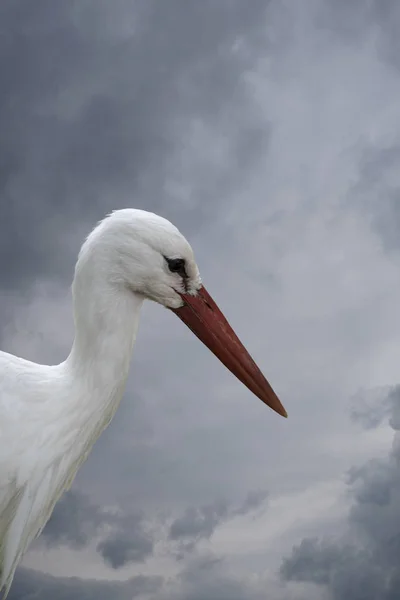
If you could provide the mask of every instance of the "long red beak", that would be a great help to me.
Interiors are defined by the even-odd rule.
[[[287,417],[287,413],[276,394],[251,357],[206,289],[202,286],[196,296],[181,293],[184,305],[177,309],[172,309],[177,315],[191,330],[243,384],[247,386],[257,397],[283,417]]]

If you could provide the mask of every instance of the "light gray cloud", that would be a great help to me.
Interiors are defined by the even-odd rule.
[[[225,570],[223,562],[219,557],[202,557],[191,562],[183,571],[178,580],[173,583],[173,587],[170,593],[166,590],[166,599],[172,598],[190,600],[262,600],[263,595],[257,587],[252,585],[247,581],[242,581]]]
[[[360,209],[369,215],[373,227],[382,241],[386,251],[399,251],[400,207],[400,179],[398,175],[398,166],[400,158],[400,147],[397,143],[380,149],[372,148],[366,148],[360,166],[359,181],[352,191],[352,200],[357,202]],[[381,198],[379,204],[375,201],[377,197]]]
[[[203,555],[188,562],[182,570],[179,576],[173,580],[166,583],[162,591],[158,596],[161,600],[262,600],[269,598],[275,600],[325,600],[314,586],[309,584],[299,585],[296,590],[289,585],[282,586],[277,582],[271,579],[261,577],[257,578],[244,576],[236,572],[220,557],[213,555]]]
[[[377,428],[383,421],[389,417],[393,409],[392,394],[391,396],[390,386],[382,386],[377,388],[367,390],[361,389],[354,395],[352,400],[351,417],[356,423],[360,423],[365,430]]]

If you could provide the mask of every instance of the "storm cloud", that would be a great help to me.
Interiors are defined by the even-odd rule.
[[[160,211],[191,228],[200,226],[211,207],[215,210],[213,199],[221,186],[235,185],[230,176],[239,161],[242,169],[262,149],[264,130],[247,114],[228,135],[231,139],[225,166],[214,169],[199,156],[199,168],[208,168],[208,179],[187,204],[167,188],[180,185],[178,169],[186,165],[173,165],[178,133],[189,125],[187,119],[199,114],[199,136],[204,119],[221,123],[238,112],[245,99],[238,77],[246,62],[246,53],[232,53],[232,45],[242,38],[250,56],[260,37],[265,1],[255,0],[249,8],[237,1],[215,3],[174,0],[168,5],[152,2],[116,0],[111,11],[107,3],[91,1],[81,5],[39,0],[32,9],[24,0],[5,1],[1,9],[0,71],[3,84],[0,96],[0,179],[2,203],[0,268],[3,286],[25,286],[39,275],[63,278],[70,272],[77,249],[72,246],[86,230],[111,209],[133,203],[149,210]],[[10,245],[16,246],[18,252],[9,253]],[[192,133],[187,130],[187,145]],[[195,178],[202,181],[201,172]]]
[[[212,0],[87,0],[80,2],[57,0],[2,0],[0,10],[0,348],[39,362],[52,363],[65,359],[74,336],[70,288],[79,247],[95,223],[112,210],[131,206],[154,211],[172,220],[192,244],[205,284],[276,390],[289,412],[289,420],[278,419],[239,384],[171,313],[149,303],[144,308],[125,397],[113,421],[98,443],[18,572],[9,598],[106,597],[181,600],[305,600],[397,598],[398,445],[390,443],[398,425],[398,308],[400,300],[399,192],[400,104],[399,3],[395,0],[348,1]]]
[[[154,544],[151,532],[146,530],[146,524],[143,515],[124,513],[116,509],[108,510],[93,504],[82,494],[74,490],[66,492],[56,506],[49,521],[43,531],[38,543],[43,543],[48,547],[64,545],[77,549],[85,547],[94,539],[99,539],[96,549],[107,563],[114,569],[120,568],[130,562],[142,562],[152,554]]]

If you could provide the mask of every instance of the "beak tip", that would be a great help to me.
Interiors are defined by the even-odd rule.
[[[286,410],[278,398],[275,397],[275,398],[273,403],[263,401],[268,405],[266,406],[268,406],[273,409],[276,413],[285,418],[288,418],[288,414]]]
[[[288,414],[284,407],[282,405],[278,408],[280,409],[275,409],[276,412],[281,416],[285,418],[288,418]]]

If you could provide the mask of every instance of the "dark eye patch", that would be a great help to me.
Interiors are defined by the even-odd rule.
[[[166,257],[164,257],[167,263],[169,269],[172,273],[176,273],[180,275],[181,277],[186,278],[187,278],[186,268],[186,264],[184,259],[180,258],[173,258],[173,259]]]

